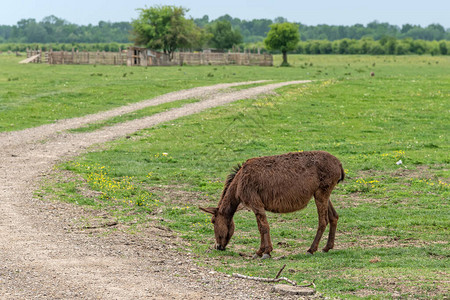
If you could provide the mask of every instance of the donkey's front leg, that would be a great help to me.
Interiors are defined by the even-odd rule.
[[[261,241],[260,248],[256,253],[254,257],[254,258],[261,257],[263,258],[261,259],[266,259],[271,257],[270,254],[273,249],[273,247],[270,236],[270,230],[266,215],[264,209],[255,211],[255,214],[261,238]]]

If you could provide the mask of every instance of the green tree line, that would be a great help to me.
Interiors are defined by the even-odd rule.
[[[118,22],[114,23],[101,21],[96,25],[78,25],[70,23],[65,20],[52,15],[44,18],[42,21],[38,22],[34,19],[21,19],[17,24],[12,26],[4,25],[0,25],[0,43],[108,43],[112,42],[121,43],[125,43],[130,42],[129,38],[132,27],[130,22]]]
[[[450,41],[430,41],[406,39],[401,40],[389,41],[387,44],[380,40],[376,41],[369,39],[358,40],[342,39],[343,40],[330,41],[318,40],[302,41],[298,42],[294,50],[290,50],[289,53],[302,54],[358,54],[381,55],[385,54],[402,55],[415,54],[450,55]],[[80,51],[99,51],[116,52],[120,49],[125,49],[132,45],[132,43],[57,43],[50,44],[31,43],[4,43],[0,45],[0,52],[14,51],[12,52],[25,52],[27,48],[32,49],[37,49],[58,51],[62,50],[69,51],[73,49]],[[258,48],[262,51],[269,51],[265,47],[263,43],[252,43],[245,46],[254,52],[256,52]],[[270,53],[281,53],[281,51],[270,51]]]
[[[22,19],[15,25],[0,25],[0,43],[108,43],[112,42],[121,43],[130,42],[130,33],[132,29],[132,22],[109,22],[101,21],[96,25],[77,25],[55,16],[49,16],[39,21],[32,19]],[[425,27],[418,25],[407,24],[400,26],[374,21],[366,25],[358,24],[348,26],[326,25],[309,26],[300,23],[296,23],[299,27],[301,41],[316,40],[325,40],[332,41],[346,39],[356,39],[371,38],[376,41],[386,37],[392,37],[398,39],[410,38],[430,41],[437,40],[450,40],[450,29],[446,29],[439,24],[431,24]],[[265,19],[244,20],[225,15],[211,21],[207,15],[192,20],[202,29],[219,21],[228,21],[234,30],[238,31],[242,36],[244,43],[262,42],[268,34],[271,24],[287,22],[286,18],[280,17],[273,20]]]
[[[441,24],[431,24],[426,27],[418,25],[406,24],[399,26],[381,22],[373,21],[364,26],[363,24],[357,24],[349,26],[337,25],[318,25],[310,26],[300,23],[296,23],[299,27],[301,41],[314,40],[327,40],[332,41],[344,39],[355,39],[370,38],[377,40],[387,36],[394,37],[398,39],[406,38],[428,40],[450,40],[450,28],[445,29]],[[239,29],[244,38],[244,43],[249,43],[263,41],[269,30],[271,24],[288,22],[288,20],[282,17],[275,18],[274,20],[266,19],[254,19],[250,21],[237,18],[233,18],[229,15],[222,16],[215,20],[210,20],[206,14],[203,18],[194,19],[195,23],[201,27],[217,21],[229,21],[233,28]]]
[[[131,43],[0,43],[0,52],[5,52],[9,51],[16,52],[24,52],[28,49],[35,50],[41,49],[43,51],[72,51],[72,49],[80,51],[97,52],[95,51],[117,52],[128,48],[134,44]]]
[[[346,39],[331,41],[316,40],[300,41],[293,53],[302,54],[359,54],[382,55],[399,55],[416,54],[420,55],[424,54],[439,55],[450,55],[450,41],[436,41],[414,40],[409,38],[398,40],[391,37],[389,38],[384,38],[376,41],[370,38],[360,39],[362,40],[350,39]]]
[[[295,23],[288,23],[286,19],[280,17],[273,20],[263,19],[248,21],[232,18],[228,14],[210,22],[208,15],[200,19],[185,18],[186,8],[173,6],[156,6],[140,10],[140,16],[131,23],[122,22],[118,23],[99,22],[98,26],[78,26],[53,16],[46,17],[40,23],[32,19],[18,21],[17,25],[5,31],[5,26],[0,26],[0,51],[23,51],[27,48],[40,48],[44,50],[67,50],[76,49],[80,51],[118,51],[131,45],[130,41],[134,41],[134,44],[162,51],[170,55],[182,49],[202,49],[210,47],[221,49],[230,49],[236,45],[275,53],[279,50],[283,55],[283,61],[287,65],[287,52],[303,54],[370,54],[374,55],[389,54],[395,55],[416,54],[449,55],[449,40],[441,39],[448,34],[439,24],[433,24],[425,28],[418,26],[405,25],[401,28],[384,23],[372,22],[367,27],[356,25],[347,27],[322,25],[310,27]],[[422,39],[414,39],[407,34],[418,32],[418,28],[424,29]],[[359,37],[335,39],[337,35],[347,35]],[[319,37],[313,40],[304,37],[309,35]],[[370,29],[373,34],[362,34]],[[429,35],[425,34],[429,29]]]

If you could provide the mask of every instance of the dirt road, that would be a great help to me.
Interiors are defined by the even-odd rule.
[[[255,87],[237,91],[224,91],[229,87],[247,83],[223,84],[171,93],[149,100],[84,117],[60,121],[55,123],[21,131],[0,134],[0,299],[218,299],[277,299],[277,295],[270,292],[270,286],[227,277],[208,268],[201,268],[192,263],[190,255],[179,255],[174,249],[180,241],[169,232],[162,229],[150,227],[144,234],[132,235],[119,232],[102,237],[87,230],[74,229],[72,225],[86,213],[83,208],[61,203],[42,201],[33,197],[33,193],[38,186],[40,179],[46,176],[57,162],[77,155],[87,150],[90,146],[119,138],[148,127],[217,106],[269,92],[281,86],[303,83],[308,81],[292,81]],[[67,130],[150,106],[186,98],[201,98],[202,101],[148,117],[119,124],[88,133],[66,133]]]

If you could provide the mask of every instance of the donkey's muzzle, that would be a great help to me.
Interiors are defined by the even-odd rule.
[[[223,251],[227,248],[226,247],[221,245],[217,245],[215,246],[217,250]]]

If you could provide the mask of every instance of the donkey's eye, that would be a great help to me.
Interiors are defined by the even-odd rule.
[[[211,220],[211,223],[214,224],[215,224],[215,220],[214,216]]]

